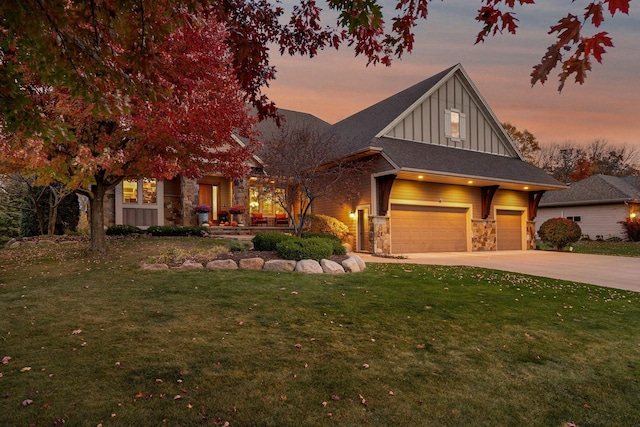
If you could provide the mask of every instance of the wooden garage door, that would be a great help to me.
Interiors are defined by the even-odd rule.
[[[497,250],[522,250],[522,211],[498,210],[496,215],[497,229]]]
[[[392,252],[398,254],[424,252],[444,252],[467,251],[466,215],[467,209],[463,208],[429,207],[392,204],[390,217],[391,239]]]

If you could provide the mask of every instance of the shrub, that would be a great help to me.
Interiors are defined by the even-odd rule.
[[[307,232],[329,234],[335,236],[341,241],[345,241],[349,232],[347,225],[335,218],[330,216],[320,214],[318,215],[310,214],[305,216],[305,229]]]
[[[342,244],[339,238],[331,234],[306,232],[302,234],[302,238],[320,238],[328,240],[332,244],[333,250],[334,255],[346,255],[346,248]]]
[[[108,227],[106,231],[106,235],[115,236],[120,236],[135,235],[144,233],[143,230],[135,226],[129,225],[113,225]]]
[[[280,257],[284,259],[294,260],[311,259],[319,261],[319,260],[329,258],[333,252],[333,246],[327,239],[319,238],[310,238],[306,239],[300,238],[292,238],[280,242],[276,245],[276,249]]]
[[[570,243],[576,242],[580,239],[582,232],[578,224],[571,220],[563,218],[553,218],[544,222],[539,229],[538,234],[543,242],[551,244],[558,250],[560,250]]]
[[[629,219],[620,222],[624,229],[627,236],[628,240],[633,241],[640,241],[640,220],[636,219]]]
[[[185,237],[192,236],[201,236],[208,231],[208,227],[194,226],[150,226],[147,230],[148,233],[154,236],[181,236]]]
[[[252,240],[255,250],[260,251],[272,251],[276,250],[276,245],[281,242],[293,238],[291,235],[281,233],[273,232],[261,232],[256,234]]]
[[[44,218],[44,230],[40,230],[40,226],[38,220],[35,207],[30,197],[25,197],[24,201],[20,227],[22,237],[36,236],[47,233],[50,206],[49,201],[51,194],[51,188],[48,186],[44,187],[34,187],[33,191],[42,194],[37,202]],[[57,207],[57,213],[54,234],[59,235],[63,235],[65,230],[76,231],[80,215],[80,212],[77,193],[70,193],[65,196]],[[51,184],[58,186],[60,184]]]
[[[236,240],[232,240],[228,245],[229,250],[233,252],[242,252],[250,249],[251,245],[249,242]]]

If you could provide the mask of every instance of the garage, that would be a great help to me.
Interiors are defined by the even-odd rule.
[[[467,251],[467,208],[420,206],[410,205],[392,204],[390,218],[391,244],[392,252],[397,254],[427,252],[452,252]]]
[[[522,250],[522,238],[523,234],[522,225],[522,218],[523,212],[514,210],[497,210],[496,215],[497,237],[497,250]]]

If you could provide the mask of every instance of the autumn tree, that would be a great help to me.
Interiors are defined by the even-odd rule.
[[[323,133],[315,127],[307,124],[298,126],[286,123],[271,137],[265,141],[265,148],[260,155],[264,162],[266,174],[259,183],[261,196],[270,198],[284,209],[291,220],[297,235],[301,235],[307,215],[315,200],[329,198],[338,203],[347,203],[357,195],[358,191],[357,183],[369,168],[369,162],[360,160],[351,160],[337,157],[343,142],[332,135]]]
[[[523,131],[518,130],[513,124],[506,122],[501,124],[509,136],[523,156],[524,160],[529,163],[533,163],[536,152],[540,151],[540,146],[535,136],[525,128]]]

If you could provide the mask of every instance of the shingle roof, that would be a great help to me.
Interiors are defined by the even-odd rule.
[[[480,177],[495,180],[560,187],[560,183],[544,171],[519,159],[508,157],[417,142],[387,138],[382,138],[374,140],[374,145],[382,148],[384,152],[394,163],[403,168],[447,175],[458,175],[468,177]]]
[[[326,131],[332,126],[329,123],[311,114],[285,109],[278,109],[278,112],[282,118],[282,125],[285,126],[301,127],[308,126],[316,128],[321,133]],[[261,133],[260,139],[266,140],[272,137],[279,130],[274,119],[267,119],[260,122],[256,125],[256,129]]]
[[[594,175],[586,179],[572,184],[569,189],[551,192],[544,195],[540,202],[540,207],[549,206],[560,206],[613,203],[640,199],[640,177],[629,177],[623,178],[605,175]]]

